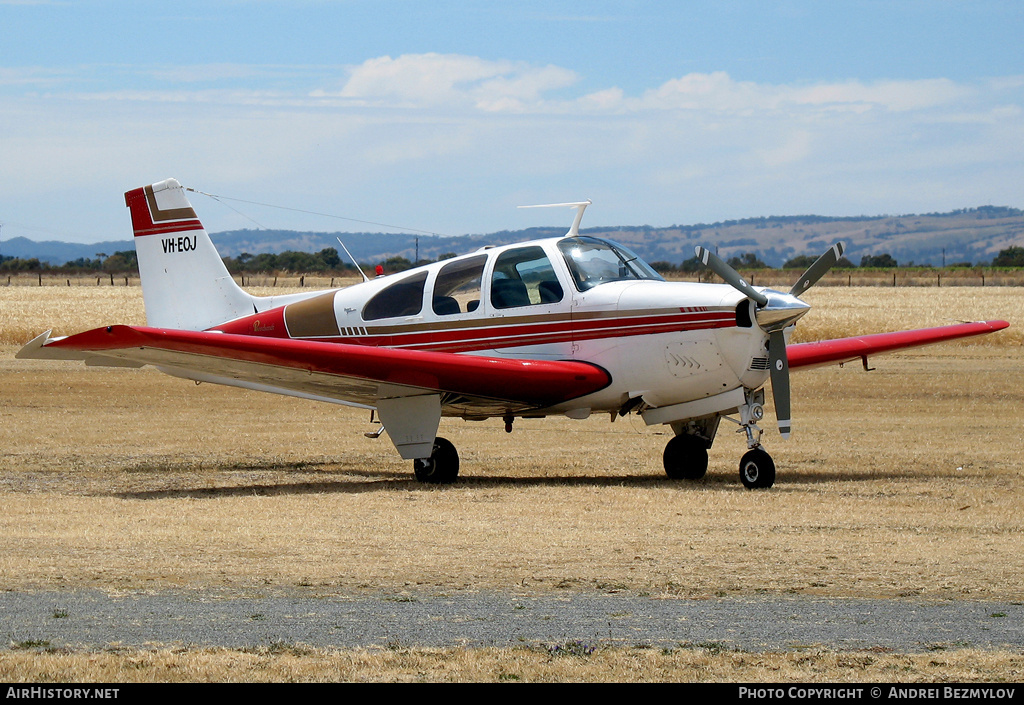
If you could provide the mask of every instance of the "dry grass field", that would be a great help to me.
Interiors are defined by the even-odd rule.
[[[1012,328],[990,336],[872,359],[873,373],[852,365],[793,373],[794,436],[781,441],[769,422],[764,440],[779,469],[777,485],[767,493],[743,490],[735,467],[746,445],[724,425],[712,451],[708,478],[698,483],[670,482],[660,469],[666,430],[628,418],[522,420],[506,435],[500,421],[473,423],[443,419],[441,432],[461,449],[462,479],[450,488],[421,486],[387,440],[366,440],[367,412],[186,382],[149,370],[87,369],[81,364],[14,360],[17,346],[51,326],[60,335],[110,323],[144,324],[140,290],[134,287],[0,287],[0,579],[4,590],[105,590],[220,589],[239,595],[295,590],[314,595],[495,591],[523,594],[563,591],[625,591],[674,598],[761,595],[1024,601],[1024,431],[1016,413],[1024,404],[1024,291],[1016,288],[817,288],[804,297],[815,307],[798,328],[799,341],[941,324],[961,319],[1006,318]],[[587,659],[558,659],[526,650],[261,653],[158,649],[124,654],[0,653],[0,680],[38,679],[99,680],[301,679],[446,680],[634,680],[1021,680],[1020,653],[945,652],[942,657],[888,654],[758,654],[606,649]],[[315,670],[324,658],[334,670]]]

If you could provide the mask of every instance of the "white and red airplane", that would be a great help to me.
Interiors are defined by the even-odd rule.
[[[563,415],[581,420],[593,413],[638,414],[646,424],[667,424],[674,432],[662,459],[669,478],[700,479],[707,470],[708,454],[722,418],[733,420],[745,430],[748,450],[740,462],[740,479],[747,488],[769,488],[775,481],[775,464],[760,445],[765,385],[770,376],[780,433],[787,438],[790,430],[790,368],[863,360],[871,355],[999,330],[1009,325],[1003,321],[979,322],[786,346],[790,331],[810,307],[797,298],[821,277],[844,252],[841,243],[829,248],[786,293],[749,285],[731,267],[703,247],[696,254],[728,284],[668,283],[634,253],[616,243],[578,234],[586,203],[557,204],[577,209],[574,221],[564,237],[490,248],[339,289],[266,297],[250,296],[233,281],[178,181],[170,179],[125,193],[132,218],[148,327],[113,325],[62,338],[43,333],[19,350],[18,358],[80,360],[89,365],[136,367],[149,365],[176,377],[373,409],[402,457],[413,460],[417,480],[449,484],[458,477],[459,457],[452,443],[436,435],[441,417],[502,418],[510,432],[514,419]]]

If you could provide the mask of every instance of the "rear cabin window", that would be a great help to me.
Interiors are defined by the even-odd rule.
[[[531,246],[509,250],[498,256],[495,264],[491,285],[491,304],[496,308],[500,309],[560,302],[563,297],[563,291],[549,259],[541,247]]]
[[[434,284],[432,302],[432,310],[439,316],[473,312],[479,308],[482,275],[487,256],[483,255],[450,263],[442,268],[438,274]]]
[[[371,298],[364,307],[362,314],[363,320],[375,320],[396,317],[418,315],[422,310],[425,280],[427,276],[426,272],[422,272],[413,276],[392,284]]]

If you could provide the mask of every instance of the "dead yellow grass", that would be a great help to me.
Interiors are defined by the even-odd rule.
[[[928,353],[883,359],[875,372],[830,368],[794,375],[796,435],[785,443],[769,431],[764,440],[780,468],[778,485],[767,493],[747,493],[739,484],[735,465],[745,445],[725,427],[716,442],[708,479],[699,483],[669,482],[659,467],[665,432],[626,418],[611,426],[604,418],[517,421],[515,433],[506,435],[499,424],[443,420],[442,431],[461,450],[464,480],[450,489],[420,486],[386,440],[368,441],[360,433],[370,428],[366,412],[183,382],[145,370],[88,369],[74,364],[9,361],[0,366],[3,377],[0,573],[7,587],[98,587],[108,589],[215,586],[244,590],[301,587],[325,594],[367,589],[630,590],[692,597],[762,593],[873,597],[898,596],[1021,599],[1023,434],[1011,414],[1024,403],[1024,377],[1017,357],[973,348],[969,358]]]
[[[137,286],[130,287],[46,286],[42,287],[20,286],[0,287],[0,345],[20,345],[51,328],[55,336],[71,334],[110,324],[145,325],[146,321],[141,289]],[[257,295],[278,295],[304,290],[295,287],[257,288],[247,289]]]
[[[1024,444],[1012,411],[1024,405],[1024,378],[1017,348],[1003,331],[993,345],[943,346],[871,360],[879,369],[866,375],[857,365],[794,374],[795,436],[785,443],[769,430],[764,440],[779,466],[779,484],[769,493],[748,493],[739,486],[735,467],[744,445],[725,423],[714,446],[708,479],[698,484],[669,482],[659,467],[666,432],[631,417],[610,425],[606,418],[519,420],[511,436],[499,424],[443,420],[441,432],[461,450],[464,480],[452,489],[420,486],[386,440],[367,441],[368,412],[185,382],[147,370],[92,369],[76,364],[13,360],[10,347],[0,362],[0,486],[5,506],[0,521],[0,574],[10,587],[310,586],[329,592],[368,588],[623,589],[689,596],[759,592],[861,596],[1022,598],[1024,508],[1019,487]],[[935,322],[933,292],[953,297],[953,289],[898,289],[884,307],[836,288],[815,294],[858,313],[853,325],[876,330]],[[100,288],[70,307],[44,296],[34,315],[23,299],[16,308],[28,319],[58,319],[67,333],[83,311],[107,310],[81,328],[140,315],[137,301]],[[943,307],[1020,320],[1016,289],[970,291],[980,300],[945,299]],[[6,288],[2,321],[10,320],[9,291],[46,291]],[[302,535],[302,555],[292,555],[296,535]]]
[[[185,382],[148,370],[89,369],[79,364],[13,360],[14,345],[0,354],[0,574],[5,589],[156,590],[189,587],[247,593],[297,590],[312,594],[484,590],[525,593],[597,590],[691,597],[750,594],[1022,600],[1024,565],[1024,434],[1015,414],[1024,404],[1024,374],[1013,328],[981,344],[941,346],[873,359],[871,374],[853,365],[794,373],[794,438],[785,443],[770,429],[764,439],[780,470],[776,488],[748,493],[738,482],[736,464],[746,445],[723,423],[704,482],[671,482],[663,477],[659,460],[667,435],[634,419],[522,420],[506,435],[500,421],[476,423],[445,419],[441,431],[461,450],[463,479],[449,488],[419,486],[386,439],[366,440],[367,412]],[[716,654],[707,666],[688,648],[666,654],[611,649],[576,664],[526,650],[482,650],[471,672],[457,650],[373,654],[310,652],[308,659],[332,659],[331,678],[384,680],[601,679],[608,659],[622,661],[616,680],[731,679],[857,680],[1020,679],[1020,655],[994,653],[991,670],[974,651],[930,656],[818,654],[800,666],[801,654]],[[972,318],[1006,318],[1020,331],[1022,310],[1018,290],[903,290],[866,292],[812,289],[810,322],[833,306],[848,308],[843,334],[937,324],[935,306]],[[109,657],[101,652],[76,656],[84,662],[109,663],[113,680],[130,680],[134,661],[174,664],[139,667],[139,679],[246,679],[315,679],[315,674],[272,654],[156,650]],[[94,301],[87,296],[71,308],[48,299],[33,314],[27,298],[16,309],[29,322],[54,316],[65,333],[111,322],[141,322],[139,302],[110,296],[110,312],[89,320]],[[0,654],[0,679],[46,680],[83,672],[70,654],[33,655]],[[0,332],[10,329],[12,289],[0,289]],[[818,670],[821,664],[869,659],[871,668]],[[373,656],[374,666],[342,665]]]
[[[554,657],[544,648],[414,649],[378,650],[323,650],[292,644],[281,644],[254,650],[155,647],[151,649],[80,652],[0,651],[0,680],[9,683],[75,682],[104,683],[184,682],[597,682],[721,682],[726,681],[783,683],[844,682],[1019,682],[1024,674],[1024,655],[1003,651],[959,650],[907,655],[874,651],[840,652],[814,649],[782,653],[754,653],[702,648],[598,648],[592,655]]]
[[[809,290],[802,298],[814,308],[797,324],[792,343],[914,328],[940,326],[965,321],[1002,319],[1011,323],[1010,328],[999,333],[953,342],[953,346],[1020,347],[1024,342],[1024,289],[1016,287],[953,287],[933,288],[911,287],[893,289],[864,287],[860,288],[818,287]]]

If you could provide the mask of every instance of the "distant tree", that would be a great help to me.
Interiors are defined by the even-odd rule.
[[[38,271],[43,269],[43,264],[36,258],[23,259],[21,258],[11,257],[0,263],[0,270],[5,271]]]
[[[412,268],[412,262],[406,258],[399,256],[392,256],[381,263],[385,273],[392,273],[406,270]]]
[[[453,258],[457,256],[457,253],[453,252],[447,252],[439,255],[436,261],[441,261]]]
[[[136,250],[134,250],[116,252],[105,259],[102,264],[103,271],[110,273],[133,272],[138,272],[138,262]]]
[[[866,255],[862,257],[860,266],[868,268],[891,268],[898,267],[898,263],[892,256],[887,253],[876,255]]]
[[[1024,267],[1024,247],[1012,246],[1000,251],[998,255],[993,259],[992,266],[1001,267]]]
[[[63,265],[63,269],[78,270],[83,270],[100,271],[103,265],[102,261],[98,259],[90,259],[86,257],[81,257],[74,260],[70,260]]]
[[[316,256],[308,252],[286,251],[279,254],[277,259],[278,265],[278,269],[290,272],[317,272],[323,270],[323,266]]]
[[[845,257],[840,257],[833,266],[833,268],[842,269],[851,269],[856,267],[855,264]]]
[[[678,271],[682,272],[691,273],[699,271],[703,266],[698,258],[694,256],[682,262],[678,267]]]
[[[808,255],[799,255],[785,262],[782,266],[783,269],[800,269],[804,270],[811,266],[816,261],[816,257]]]
[[[650,263],[650,266],[661,275],[673,273],[677,271],[678,267],[672,263],[667,261],[656,261]]]
[[[728,264],[735,269],[764,269],[769,267],[753,253],[748,252],[737,257],[735,256],[728,260]]]
[[[317,258],[322,262],[326,270],[337,270],[341,264],[341,260],[338,252],[336,248],[330,247],[322,250],[317,254]]]

